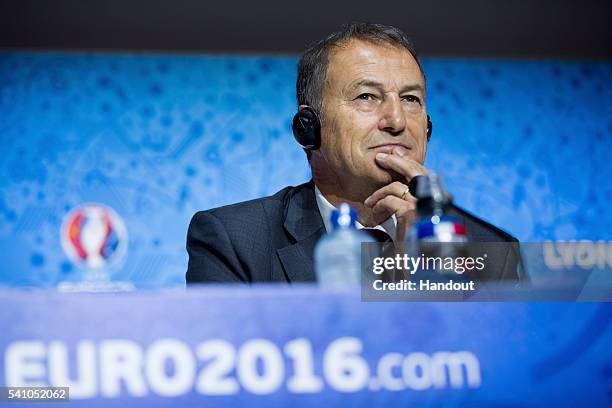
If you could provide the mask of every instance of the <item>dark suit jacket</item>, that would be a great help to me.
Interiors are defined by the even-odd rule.
[[[210,282],[294,282],[315,281],[313,256],[315,244],[326,231],[315,199],[314,182],[310,182],[294,187],[286,187],[272,196],[244,202],[196,213],[190,223],[187,239],[189,262],[186,277],[187,283]],[[472,240],[486,242],[518,242],[514,237],[454,206],[449,212],[463,220]],[[493,275],[481,277],[487,280],[518,280],[517,268],[520,258],[512,251],[504,249],[493,256],[498,264]]]

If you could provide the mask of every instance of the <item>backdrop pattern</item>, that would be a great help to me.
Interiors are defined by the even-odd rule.
[[[185,236],[190,217],[199,210],[270,194],[287,185],[301,183],[310,177],[304,154],[293,141],[289,124],[295,109],[294,85],[297,57],[192,56],[186,55],[117,55],[21,52],[0,54],[0,265],[0,285],[52,286],[62,281],[79,281],[85,272],[70,261],[60,244],[60,226],[68,211],[83,203],[96,202],[112,207],[125,223],[128,234],[127,257],[109,269],[113,279],[133,282],[138,288],[183,285],[186,267]],[[428,79],[428,109],[434,123],[434,132],[426,165],[442,174],[457,203],[526,241],[550,239],[611,239],[612,218],[604,205],[612,200],[612,87],[612,63],[580,61],[423,60]]]

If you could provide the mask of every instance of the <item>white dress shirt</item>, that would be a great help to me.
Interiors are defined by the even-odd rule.
[[[331,224],[331,213],[335,208],[323,195],[316,185],[315,188],[315,194],[318,208],[323,220],[326,231],[329,233],[333,228]],[[365,227],[357,221],[355,226],[359,229],[378,229],[383,231],[390,236],[394,243],[396,242],[397,219],[394,213],[392,216],[388,218],[382,223],[371,228]]]

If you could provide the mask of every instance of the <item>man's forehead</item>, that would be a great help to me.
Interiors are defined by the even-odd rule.
[[[422,83],[422,74],[416,60],[407,49],[391,45],[374,43],[358,40],[352,40],[335,48],[330,55],[328,73],[336,80],[342,80],[346,83],[357,83],[369,80],[376,80],[376,74],[380,73],[386,76],[391,74],[395,77],[403,77],[405,81],[413,83],[417,81]],[[378,78],[379,82],[385,78]]]

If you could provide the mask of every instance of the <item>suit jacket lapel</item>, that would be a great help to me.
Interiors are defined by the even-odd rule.
[[[289,198],[286,207],[284,226],[285,230],[293,237],[295,243],[276,250],[288,278],[290,282],[316,281],[314,270],[313,253],[317,241],[325,231],[324,226],[316,201],[314,190],[314,184],[311,180],[309,183],[296,187]]]

